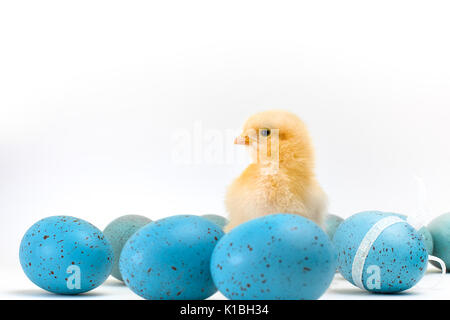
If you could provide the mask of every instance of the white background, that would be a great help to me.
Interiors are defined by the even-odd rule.
[[[16,276],[0,277],[0,289],[14,287],[18,290],[26,283],[18,262],[18,243],[28,227],[45,216],[64,214],[83,218],[103,229],[109,221],[123,214],[141,214],[156,219],[174,214],[226,214],[223,203],[225,188],[245,166],[244,161],[208,161],[207,150],[222,150],[228,157],[232,151],[241,159],[242,148],[232,146],[230,130],[237,132],[247,117],[255,112],[275,108],[292,110],[308,124],[316,148],[318,176],[330,199],[330,211],[344,217],[366,209],[390,210],[418,217],[423,224],[450,209],[450,150],[448,140],[450,133],[450,80],[449,3],[434,1],[230,1],[0,1],[0,268]],[[203,129],[195,149],[201,158],[183,165],[173,161],[174,135],[180,132],[194,133],[196,125]],[[218,139],[211,139],[208,133],[219,132]]]

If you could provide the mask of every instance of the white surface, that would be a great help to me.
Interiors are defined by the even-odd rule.
[[[233,146],[233,136],[251,113],[267,109],[285,108],[298,114],[308,124],[317,152],[317,174],[330,199],[330,211],[344,217],[366,209],[393,211],[417,217],[420,223],[426,223],[436,216],[450,210],[450,175],[448,138],[450,134],[450,43],[448,39],[450,2],[446,1],[291,1],[76,1],[0,1],[0,267],[15,269],[18,265],[18,248],[21,237],[34,222],[46,216],[64,214],[85,219],[103,229],[110,220],[124,214],[143,214],[154,220],[173,214],[188,213],[225,213],[223,202],[226,186],[244,169],[243,148]],[[194,143],[188,146],[185,165],[173,161],[173,152],[179,147],[173,137],[186,131]],[[27,290],[25,283],[14,290]]]
[[[324,300],[348,300],[371,299],[388,299],[388,300],[401,299],[450,300],[450,273],[442,276],[436,268],[430,266],[429,270],[422,280],[416,286],[411,289],[399,294],[372,294],[362,290],[352,285],[348,282],[339,274],[336,275],[330,287],[321,298]],[[12,270],[1,270],[3,274],[7,273],[7,277],[2,277],[2,283],[0,291],[0,299],[24,300],[45,299],[87,299],[138,300],[143,299],[136,295],[123,284],[115,279],[111,277],[101,286],[87,293],[75,296],[62,296],[49,293],[37,287],[28,280],[21,270]],[[219,292],[210,297],[210,299],[222,300],[226,298]]]

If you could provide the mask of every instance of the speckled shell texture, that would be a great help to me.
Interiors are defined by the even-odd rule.
[[[426,248],[422,240],[422,236],[411,226],[406,221],[394,224],[388,227],[380,234],[371,247],[369,253],[364,262],[362,282],[365,289],[372,292],[391,293],[403,291],[412,287],[419,282],[425,273],[428,260],[428,256]],[[362,240],[375,223],[384,218],[394,215],[400,217],[404,217],[397,214],[374,211],[369,211],[356,214],[341,223],[334,236],[333,241],[338,252],[338,269],[345,279],[355,284],[352,278],[352,267],[355,255],[359,247]],[[367,270],[369,266],[378,266],[380,271],[380,288],[374,288],[368,289],[367,281],[374,273]]]
[[[120,260],[120,271],[128,287],[134,292],[145,299],[158,300],[199,300],[206,299],[217,291],[212,280],[209,267],[212,252],[219,239],[224,235],[220,227],[208,220],[198,216],[182,215],[167,218],[152,222],[142,228],[131,237],[123,248]]]
[[[328,214],[326,217],[325,222],[325,230],[329,237],[332,239],[338,227],[343,220],[344,222],[344,219],[338,216],[332,214]]]
[[[446,272],[450,272],[450,213],[447,213],[438,217],[431,222],[427,227],[431,234],[433,239],[434,244],[433,255],[438,257],[444,261],[446,265]],[[439,264],[436,264],[433,260],[431,263],[437,267],[440,268]]]
[[[148,218],[143,216],[137,215],[126,215],[118,218],[114,220],[107,226],[103,232],[106,238],[108,239],[112,246],[114,254],[114,261],[113,268],[111,274],[114,277],[119,280],[123,280],[119,268],[119,260],[121,252],[125,244],[132,235],[141,228],[152,221]]]
[[[224,217],[218,215],[212,214],[206,214],[208,215],[203,215],[202,217],[207,219],[214,223],[215,223],[221,227],[222,229],[228,224],[228,220]]]
[[[429,255],[433,254],[433,249],[434,245],[431,233],[430,233],[426,227],[422,227],[416,231],[422,236],[422,241],[423,241]],[[384,214],[392,215],[397,216],[405,220],[406,221],[408,220],[408,216],[406,215],[395,213],[388,212],[384,212]]]
[[[211,263],[211,269],[214,281],[220,292],[230,299],[252,300],[256,299],[271,300],[285,300],[318,299],[330,285],[336,270],[336,255],[335,250],[327,234],[313,222],[298,215],[286,214],[274,214],[255,219],[240,225],[224,236],[216,247],[214,251]]]
[[[28,230],[22,240],[20,247],[20,262],[25,273],[31,281],[41,288],[54,293],[63,294],[76,294],[89,291],[101,285],[110,274],[112,268],[113,254],[111,246],[99,229],[84,220],[68,216],[52,216],[39,221]],[[67,285],[71,281],[72,276],[80,276],[79,287]],[[79,273],[75,268],[79,267]]]

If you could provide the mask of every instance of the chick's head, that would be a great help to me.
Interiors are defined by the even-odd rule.
[[[276,110],[272,110],[258,113],[252,116],[245,122],[242,134],[235,139],[235,144],[246,145],[249,149],[253,162],[264,165],[287,165],[300,162],[309,167],[313,165],[313,150],[308,132],[306,127],[302,120],[292,113],[286,111]]]

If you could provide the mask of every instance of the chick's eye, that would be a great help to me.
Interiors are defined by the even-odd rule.
[[[260,132],[261,136],[267,137],[270,136],[271,132],[270,129],[264,128],[265,129],[260,129]]]

